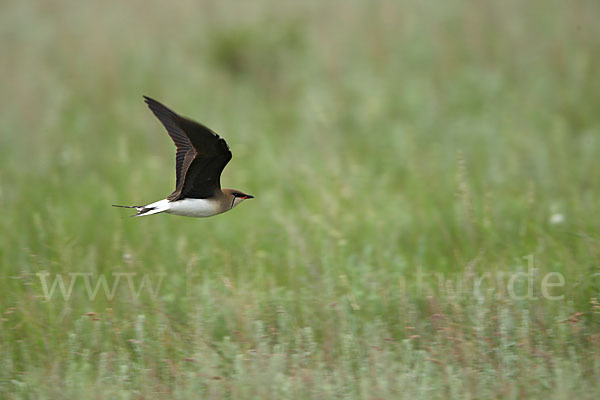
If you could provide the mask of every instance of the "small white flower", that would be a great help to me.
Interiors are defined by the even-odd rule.
[[[561,213],[555,213],[550,216],[549,222],[554,225],[563,223],[565,220],[565,218],[563,214]]]

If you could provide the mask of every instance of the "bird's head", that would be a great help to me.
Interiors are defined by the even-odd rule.
[[[238,190],[232,189],[225,189],[222,191],[229,195],[231,203],[230,209],[238,205],[245,200],[254,198],[254,196],[245,193]]]

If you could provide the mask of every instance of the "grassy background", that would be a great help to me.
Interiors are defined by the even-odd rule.
[[[0,6],[1,81],[0,133],[0,398],[212,399],[357,398],[596,398],[600,392],[600,240],[598,172],[600,168],[600,46],[599,3],[591,0],[471,1],[282,2],[265,1],[149,2],[4,1]],[[172,191],[174,149],[163,129],[142,102],[142,93],[157,98],[178,111],[204,123],[225,136],[235,156],[221,178],[225,187],[234,187],[257,196],[231,212],[205,221],[164,215],[132,220],[110,204],[140,204],[160,199]],[[39,272],[47,272],[49,285],[57,274],[91,273],[92,286],[103,273],[111,286],[117,273],[132,273],[136,287],[146,275],[155,288],[163,276],[156,298],[144,291],[136,298],[123,277],[112,300],[102,293],[90,300],[82,277],[76,278],[70,299],[44,297]],[[508,274],[526,271],[528,254],[534,258],[533,299],[516,300],[507,293]],[[563,300],[548,301],[539,290],[547,272],[561,272],[566,284],[550,291]],[[517,280],[516,293],[526,294],[525,278]],[[474,282],[482,277],[480,296],[475,296]]]

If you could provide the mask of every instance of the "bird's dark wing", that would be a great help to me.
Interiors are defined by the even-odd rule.
[[[177,148],[176,157],[176,190],[166,198],[172,201],[184,198],[205,198],[212,197],[216,190],[220,189],[220,174],[232,156],[226,141],[213,131],[201,124],[180,116],[162,104],[148,97],[144,96],[146,102],[155,115],[164,125]]]
[[[176,121],[179,117],[176,113],[155,100],[148,97],[144,96],[145,101],[151,110],[164,126],[176,147],[176,191],[180,186],[185,175],[185,171],[189,166],[195,154],[192,144],[186,134],[178,125]]]

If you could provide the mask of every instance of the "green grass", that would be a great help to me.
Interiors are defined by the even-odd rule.
[[[599,5],[594,1],[305,2],[298,3],[263,0],[251,3],[228,1],[194,2],[3,2],[0,6],[0,32],[2,85],[0,139],[0,399],[145,399],[186,398],[219,399],[353,398],[376,399],[597,398],[600,391],[600,235],[598,172],[600,168],[600,44]],[[207,124],[226,138],[235,156],[221,178],[224,184],[257,196],[229,213],[207,220],[163,215],[134,219],[110,204],[136,204],[163,199],[174,186],[174,149],[162,127],[142,102],[142,94],[153,96],[181,113]],[[112,300],[101,291],[90,300],[83,276],[75,277],[71,297],[65,301],[58,290],[46,300],[38,273],[46,273],[49,286],[59,273],[69,285],[69,274],[87,274],[92,290],[101,275],[112,285],[122,273]],[[533,256],[532,299],[522,299],[530,287],[523,275],[516,280],[513,297],[508,288],[512,274],[527,272],[527,256]],[[563,275],[565,284],[542,292],[543,278],[552,271]],[[158,292],[133,295],[127,279],[138,289],[144,275]]]

